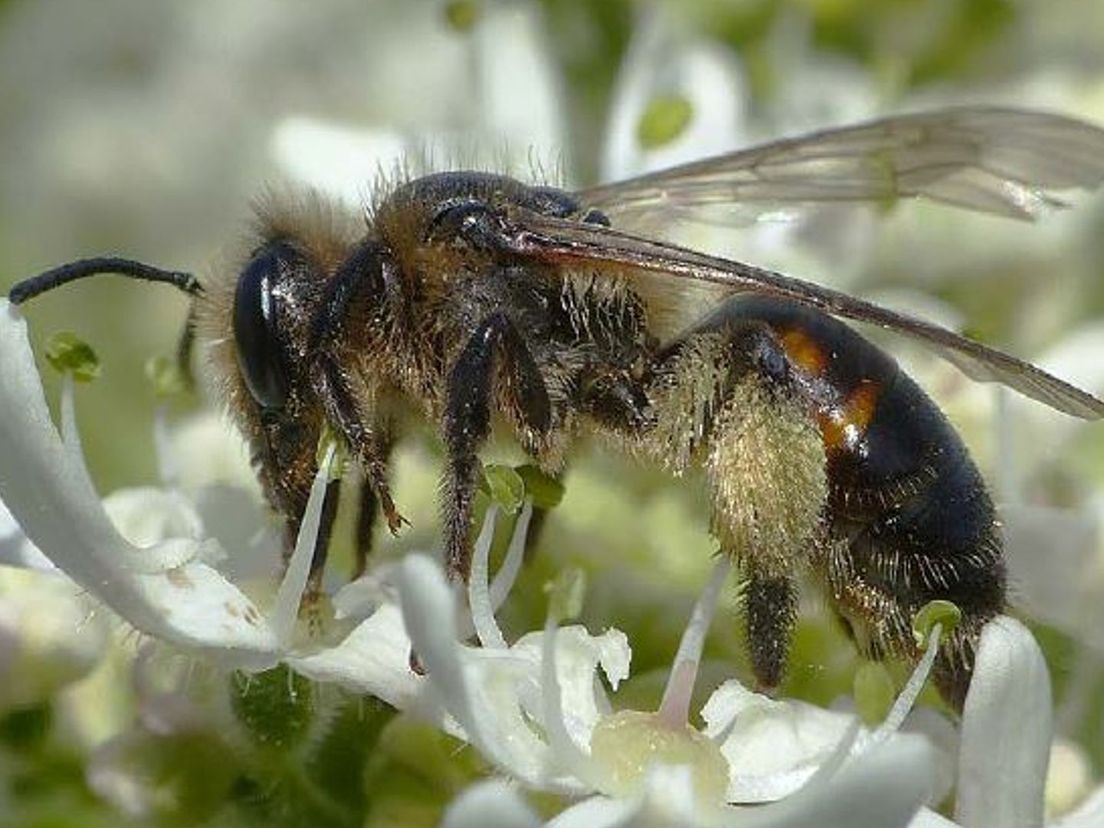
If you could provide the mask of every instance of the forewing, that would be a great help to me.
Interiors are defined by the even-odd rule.
[[[1062,205],[1053,192],[1075,188],[1092,189],[1104,182],[1104,129],[1069,117],[1023,110],[982,107],[961,107],[891,117],[769,143],[578,192],[583,205],[601,210],[623,229],[642,225],[662,214],[670,219],[707,218],[714,220],[728,208],[738,208],[740,216],[801,204],[852,202],[888,205],[902,198],[922,197],[976,211],[1029,220],[1048,207]]]
[[[503,244],[511,253],[564,267],[586,267],[610,272],[628,280],[648,275],[694,283],[713,283],[735,293],[749,291],[787,298],[836,316],[880,326],[917,339],[977,381],[999,382],[1068,415],[1094,420],[1104,418],[1104,402],[1026,362],[932,324],[834,290],[740,262],[710,256],[664,242],[649,240],[606,227],[526,213],[508,218],[503,228]]]

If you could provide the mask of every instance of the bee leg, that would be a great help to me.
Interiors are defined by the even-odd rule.
[[[797,614],[798,589],[792,578],[786,575],[776,576],[752,568],[747,574],[747,580],[741,597],[747,630],[748,647],[753,672],[761,689],[771,691],[777,688],[785,675],[790,642]]]
[[[359,401],[369,396],[366,392],[358,394],[354,392],[351,378],[340,368],[336,359],[328,355],[316,356],[313,379],[316,392],[323,405],[327,418],[356,456],[367,487],[371,489],[387,522],[388,528],[392,535],[397,535],[403,524],[407,522],[398,511],[391,496],[387,478],[388,468],[389,440],[377,428],[372,426]]]
[[[469,536],[472,502],[478,483],[479,464],[477,452],[489,433],[496,364],[500,363],[518,415],[525,427],[538,434],[546,432],[551,424],[551,406],[542,376],[519,333],[504,313],[495,313],[481,323],[456,360],[449,375],[444,423],[444,438],[448,458],[444,486],[445,561],[447,574],[452,581],[466,581],[470,572],[470,549]]]
[[[365,572],[372,547],[372,540],[377,516],[381,510],[380,499],[374,487],[366,479],[360,487],[358,513],[355,531],[355,561],[352,579],[360,578]],[[389,458],[392,442],[390,435],[385,435],[380,437],[376,455],[382,458],[385,464]]]
[[[367,562],[371,552],[373,531],[375,526],[379,502],[372,487],[365,482],[361,487],[356,526],[355,531],[355,561],[352,576],[354,580],[362,576],[367,568]]]

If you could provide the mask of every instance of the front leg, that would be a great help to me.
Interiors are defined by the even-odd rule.
[[[480,324],[457,358],[448,377],[444,432],[447,460],[444,485],[445,564],[449,580],[466,582],[470,572],[470,552],[469,534],[473,497],[478,484],[479,464],[477,451],[489,435],[491,408],[497,366],[507,392],[508,400],[520,425],[535,436],[545,435],[551,424],[551,405],[543,378],[520,334],[503,312],[490,315]]]
[[[398,511],[391,496],[388,481],[388,466],[389,444],[385,431],[375,424],[365,409],[370,396],[368,388],[360,387],[354,390],[358,381],[342,369],[332,356],[325,354],[316,357],[314,380],[316,391],[322,403],[328,422],[336,429],[355,456],[364,477],[365,485],[370,489],[382,512],[392,535],[396,535],[406,521]]]
[[[308,353],[312,362],[310,374],[314,392],[322,405],[327,422],[338,432],[357,458],[367,486],[382,510],[392,534],[396,534],[405,521],[396,509],[390,494],[387,478],[389,445],[385,431],[373,420],[371,408],[371,390],[357,374],[342,367],[341,347],[351,319],[371,320],[378,327],[399,302],[395,279],[377,242],[366,240],[354,248],[326,285],[320,307],[311,324]]]

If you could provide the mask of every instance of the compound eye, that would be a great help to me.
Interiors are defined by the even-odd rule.
[[[282,407],[288,395],[288,381],[285,357],[282,349],[276,307],[277,298],[276,291],[283,270],[300,257],[285,242],[272,242],[256,252],[239,277],[234,298],[233,325],[238,365],[250,394],[263,409],[277,409]]]

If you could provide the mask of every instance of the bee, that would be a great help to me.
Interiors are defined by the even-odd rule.
[[[864,655],[919,658],[910,620],[931,599],[953,600],[964,620],[938,652],[934,678],[949,704],[962,707],[979,630],[1006,605],[1006,575],[998,521],[982,477],[945,415],[890,356],[840,320],[871,324],[920,341],[979,381],[997,381],[1066,414],[1091,420],[1104,417],[1104,402],[1014,357],[913,317],[795,278],[658,240],[633,229],[726,207],[925,198],[1023,220],[1054,201],[1050,191],[1098,185],[1104,177],[1104,130],[1069,118],[1020,110],[971,107],[891,117],[776,142],[573,193],[483,172],[446,172],[408,180],[386,191],[360,221],[318,201],[262,206],[252,245],[236,270],[202,284],[191,275],[112,257],[71,262],[13,287],[14,304],[76,279],[107,272],[174,285],[193,299],[181,351],[186,357],[195,338],[207,354],[208,373],[245,437],[268,502],[285,518],[291,547],[315,472],[318,437],[328,428],[345,442],[363,474],[358,536],[362,562],[377,512],[395,533],[404,522],[388,489],[389,451],[411,416],[436,424],[446,455],[441,497],[446,573],[457,582],[469,577],[473,502],[480,476],[479,452],[494,427],[509,433],[545,471],[557,475],[579,436],[594,433],[679,475],[701,468],[712,504],[712,530],[721,551],[739,563],[751,666],[760,688],[776,688],[784,677],[801,576],[811,574]],[[707,284],[716,292],[710,312],[680,332],[668,332],[664,321],[681,294]],[[317,587],[341,485],[335,480],[327,490],[311,578]]]

